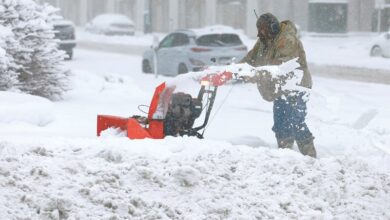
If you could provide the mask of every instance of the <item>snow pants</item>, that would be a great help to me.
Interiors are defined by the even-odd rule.
[[[286,97],[285,96],[277,98],[274,102],[273,110],[274,118],[274,125],[272,129],[278,139],[294,138],[297,142],[306,140],[313,137],[312,134],[306,124],[305,120],[307,113],[306,100],[304,100],[305,92],[301,92],[297,94],[292,94]]]

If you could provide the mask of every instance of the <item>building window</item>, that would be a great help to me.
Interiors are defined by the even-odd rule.
[[[240,0],[218,0],[217,5],[217,23],[229,26],[236,28],[241,28],[245,27],[245,23],[246,21],[245,17],[241,17],[246,14],[246,1]]]
[[[372,22],[372,31],[377,32],[379,27],[379,31],[381,32],[390,31],[390,7],[389,7],[382,9],[380,15],[380,23],[378,26],[378,13],[379,13],[378,9],[373,13]]]
[[[329,3],[321,1],[319,2],[315,2],[309,3],[309,26],[308,30],[312,32],[327,33],[342,33],[347,31],[347,21],[348,7],[348,3],[332,3],[334,2]]]

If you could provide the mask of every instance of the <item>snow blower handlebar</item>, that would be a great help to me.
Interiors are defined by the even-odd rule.
[[[207,88],[206,90],[206,86],[202,85],[198,95],[198,100],[202,100],[205,94],[209,95],[208,96],[207,105],[207,109],[204,120],[203,124],[200,126],[184,131],[181,135],[195,136],[202,139],[203,138],[203,134],[199,133],[199,131],[205,128],[208,122],[215,99],[217,91],[218,86],[214,86],[211,88]]]
[[[223,85],[233,78],[233,74],[230,72],[224,71],[224,72],[217,74],[210,74],[201,78],[200,85],[201,83],[201,88],[198,94],[197,100],[203,100],[204,96],[207,95],[207,109],[204,120],[203,124],[197,127],[186,130],[181,133],[181,135],[195,136],[199,138],[203,138],[203,134],[199,133],[199,131],[203,129],[207,126],[214,103],[216,96],[218,87]]]
[[[202,86],[210,86],[217,87],[223,85],[234,77],[232,72],[224,71],[224,72],[217,74],[210,74],[201,78],[201,82],[200,82]]]

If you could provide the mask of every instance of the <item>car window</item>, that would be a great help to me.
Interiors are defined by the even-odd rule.
[[[189,39],[187,35],[182,33],[176,33],[178,34],[174,34],[174,39],[172,45],[173,46],[181,46],[189,44]]]
[[[204,35],[200,37],[196,40],[197,45],[203,46],[220,47],[224,47],[241,45],[242,43],[238,35],[234,34],[211,34],[207,35]]]
[[[174,35],[172,34],[167,36],[160,42],[160,43],[159,47],[162,48],[168,47],[172,47],[173,41],[174,39]]]

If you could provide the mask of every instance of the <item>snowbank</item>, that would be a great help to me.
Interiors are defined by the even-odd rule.
[[[169,138],[162,140],[129,141],[125,138],[110,137],[100,140],[76,139],[50,139],[11,141],[3,140],[0,144],[0,195],[3,199],[0,210],[0,214],[3,218],[78,219],[270,219],[317,219],[376,218],[383,219],[390,218],[390,180],[388,174],[378,172],[361,161],[346,157],[339,157],[316,160],[288,150],[272,150],[265,148],[253,148],[242,146],[233,146],[227,143],[189,138]]]
[[[0,124],[22,124],[27,123],[36,126],[45,126],[54,120],[54,116],[52,112],[53,103],[47,99],[35,96],[24,94],[9,92],[0,92],[0,103],[4,103],[0,107]]]

